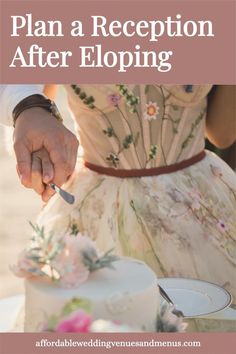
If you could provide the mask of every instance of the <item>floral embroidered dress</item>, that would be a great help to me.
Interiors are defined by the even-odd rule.
[[[53,197],[44,209],[39,218],[39,223],[55,233],[68,232],[69,229],[77,230],[95,240],[99,249],[106,250],[113,248],[120,254],[138,258],[146,262],[156,272],[158,277],[189,277],[210,281],[225,287],[236,297],[236,175],[221,159],[211,152],[206,152],[206,156],[192,165],[171,173],[164,173],[154,176],[124,178],[98,173],[85,166],[79,159],[76,172],[65,188],[75,195],[75,204],[69,206],[57,196]],[[172,165],[196,156],[204,149],[204,136],[207,98],[211,85],[180,86],[174,85],[72,85],[67,87],[69,105],[74,115],[81,145],[84,151],[83,160],[92,165],[119,170],[141,170]]]

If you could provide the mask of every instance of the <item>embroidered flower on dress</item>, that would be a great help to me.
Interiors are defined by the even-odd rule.
[[[174,189],[170,190],[168,194],[170,195],[173,200],[177,203],[183,203],[185,200],[182,194],[177,189]]]
[[[198,210],[202,207],[201,206],[198,200],[196,199],[194,199],[191,205],[192,210]]]
[[[116,154],[112,153],[110,153],[106,158],[106,160],[110,162],[114,167],[118,167],[117,166],[119,162],[119,158]]]
[[[193,190],[195,189],[191,190],[188,194],[192,200],[191,207],[194,210],[198,210],[202,207],[201,206],[200,202],[202,197],[200,192],[197,190]]]
[[[116,93],[113,93],[109,95],[108,96],[107,98],[109,105],[114,106],[116,107],[116,105],[117,107],[121,99],[121,95],[120,95]]]
[[[218,221],[217,225],[221,232],[226,232],[228,229],[227,225],[225,224],[223,220],[218,220]]]
[[[156,105],[158,104],[155,102],[151,102],[151,101],[147,104],[146,105],[146,111],[144,113],[144,119],[148,120],[152,120],[157,118],[157,116],[159,113],[160,107]]]
[[[215,177],[222,177],[222,173],[221,169],[217,166],[210,165],[212,173]]]

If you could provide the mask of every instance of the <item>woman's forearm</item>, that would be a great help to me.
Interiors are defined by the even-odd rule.
[[[209,140],[215,145],[220,148],[226,148],[233,144],[236,139],[236,86],[230,85],[218,85],[209,100],[206,122],[206,133]]]
[[[46,84],[44,87],[44,94],[52,100],[56,99],[55,98],[58,87],[57,85],[51,84]]]

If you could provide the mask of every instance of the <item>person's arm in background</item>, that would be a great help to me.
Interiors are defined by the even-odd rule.
[[[17,170],[22,184],[26,187],[35,189],[32,183],[32,154],[41,150],[44,155],[44,162],[48,161],[48,155],[53,166],[54,172],[49,168],[43,176],[43,182],[47,183],[51,180],[60,186],[69,178],[73,171],[75,166],[78,146],[78,142],[75,136],[49,112],[39,107],[35,107],[24,110],[19,116],[16,121],[14,133],[14,147],[17,163]],[[16,105],[24,98],[34,94],[43,94],[43,85],[1,85],[0,98],[0,123],[11,125],[13,124],[12,117],[12,113]],[[53,193],[51,189],[45,187],[41,194],[44,201],[47,201]],[[47,176],[48,172],[54,175]]]
[[[230,85],[216,85],[213,89],[209,96],[208,102],[208,106],[206,122],[206,130],[207,136],[210,142],[219,148],[222,149],[226,148],[233,144],[236,139],[236,86]]]
[[[35,94],[42,94],[44,87],[43,85],[0,85],[0,123],[5,125],[12,126],[13,124],[12,113],[16,105],[23,99],[28,96]]]
[[[58,88],[58,86],[56,85],[51,84],[49,85],[45,85],[43,91],[43,92],[46,96],[52,100],[54,100],[55,99]]]

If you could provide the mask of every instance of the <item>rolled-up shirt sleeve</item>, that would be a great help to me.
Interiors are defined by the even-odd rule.
[[[13,111],[16,105],[22,100],[26,97],[35,94],[42,94],[43,92],[43,85],[0,85],[0,123],[6,125],[11,126],[13,125],[12,114]]]

